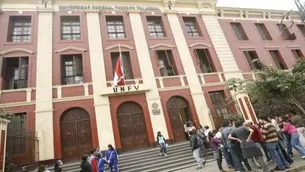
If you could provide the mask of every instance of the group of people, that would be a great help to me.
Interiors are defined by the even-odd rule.
[[[190,144],[193,154],[193,156],[198,163],[197,169],[202,169],[205,163],[206,150],[209,146],[212,149],[213,157],[217,162],[218,167],[221,172],[224,172],[222,165],[222,158],[223,156],[229,168],[239,172],[252,171],[261,171],[265,172],[276,171],[280,171],[288,169],[294,162],[291,157],[293,156],[292,149],[293,148],[300,154],[302,159],[305,159],[305,128],[301,127],[297,128],[290,120],[291,115],[283,115],[285,116],[264,117],[260,117],[258,123],[256,124],[249,120],[245,121],[241,120],[231,121],[223,121],[222,126],[219,130],[211,131],[208,126],[202,127],[200,124],[197,130],[190,122],[189,125],[185,125],[185,129],[189,129],[186,137],[190,139]],[[267,165],[267,161],[271,161],[272,160],[275,165],[275,169],[269,169]]]
[[[117,151],[114,148],[111,144],[109,146],[108,144],[108,149],[104,154],[99,148],[97,149],[92,149],[90,153],[91,154],[90,156],[86,155],[83,155],[82,157],[82,161],[80,166],[81,168],[81,172],[104,172],[106,168],[106,166],[108,166],[111,172],[118,172],[118,161],[119,159]]]

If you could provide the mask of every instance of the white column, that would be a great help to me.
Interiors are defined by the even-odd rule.
[[[177,47],[178,52],[179,52],[185,73],[187,77],[190,88],[191,93],[196,110],[199,119],[201,124],[204,125],[208,125],[212,127],[212,122],[209,116],[209,109],[206,102],[198,77],[188,46],[179,21],[178,16],[177,14],[168,14],[168,18],[174,37]]]
[[[105,69],[103,51],[103,47],[101,37],[100,29],[105,29],[100,27],[99,13],[93,11],[91,12],[87,12],[87,17],[88,33],[90,60],[91,65],[92,81],[94,96],[94,102],[97,126],[97,130],[99,143],[101,149],[106,149],[108,144],[114,144],[114,135],[112,125],[111,113],[110,108],[109,100],[108,96],[101,96],[103,88],[107,87]]]
[[[43,160],[54,159],[54,155],[53,118],[52,87],[52,42],[53,38],[52,36],[53,30],[52,32],[53,24],[52,26],[53,19],[53,15],[52,11],[39,11],[38,24],[37,59],[36,85],[36,131],[38,132],[39,146],[39,160],[41,161]]]
[[[134,37],[136,49],[137,51],[139,63],[143,80],[143,83],[150,86],[150,91],[146,92],[146,97],[151,120],[154,134],[154,136],[156,136],[158,131],[161,131],[163,135],[167,138],[168,138],[168,133],[166,125],[162,107],[160,98],[154,75],[148,47],[147,45],[146,38],[143,25],[140,14],[138,13],[131,13],[129,14]],[[153,103],[157,104],[161,111],[159,115],[154,115],[152,112],[153,109],[152,106]]]
[[[211,15],[205,14],[207,15],[202,15],[202,18],[204,22],[210,37],[215,49],[224,73],[224,75],[226,79],[227,80],[231,78],[238,78],[243,79],[243,76],[239,69],[233,54],[228,43],[220,25],[217,18],[216,13],[215,15]]]

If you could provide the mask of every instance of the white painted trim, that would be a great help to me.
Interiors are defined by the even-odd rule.
[[[287,48],[291,49],[298,48],[298,49],[302,47],[299,45],[288,45]]]
[[[26,102],[31,102],[31,97],[32,89],[31,88],[27,88],[26,91]]]
[[[180,80],[182,86],[185,86],[184,77],[185,76],[179,76]]]
[[[54,103],[59,102],[74,101],[82,100],[89,99],[93,99],[93,95],[88,95],[90,96],[80,96],[70,97],[66,97],[59,99],[53,99],[53,101]]]
[[[61,54],[62,53],[67,51],[72,50],[80,52],[84,52],[88,51],[85,49],[72,46],[70,46],[68,47],[56,50],[55,53]]]
[[[279,46],[266,46],[263,48],[268,49],[279,49]]]
[[[189,86],[176,86],[174,87],[169,87],[159,88],[158,91],[170,91],[184,89],[188,89],[191,87]]]
[[[156,78],[159,80],[160,88],[164,88],[163,78],[161,76],[160,78]]]
[[[122,44],[114,44],[116,45],[112,45],[105,48],[106,51],[109,51],[115,48],[120,48],[118,47],[122,48],[125,48],[131,50],[135,49],[134,48],[128,45]]]
[[[207,43],[201,42],[197,42],[192,44],[188,47],[191,48],[198,46],[203,46],[209,48],[211,47],[211,45]]]
[[[161,43],[159,44],[158,44],[148,47],[151,49],[156,49],[162,47],[170,48],[171,49],[175,48],[175,46],[173,45]]]
[[[84,88],[84,92],[85,96],[89,96],[89,85],[90,84],[87,83],[83,84]]]
[[[22,48],[14,48],[10,49],[4,50],[0,52],[0,55],[5,55],[11,53],[20,52],[24,52],[30,54],[34,54],[34,52],[30,50]]]

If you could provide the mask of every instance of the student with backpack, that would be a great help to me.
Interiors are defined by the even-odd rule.
[[[109,165],[109,168],[111,172],[116,171],[114,172],[118,172],[119,171],[118,166],[118,160],[119,160],[117,152],[111,144],[109,144],[108,147],[108,149],[106,153],[106,158]]]
[[[194,157],[198,164],[197,168],[196,168],[197,170],[202,169],[206,162],[206,161],[201,158],[200,157],[200,145],[201,145],[199,137],[196,130],[192,130],[189,132],[190,136],[190,145],[193,153],[193,157]]]
[[[105,166],[107,163],[107,162],[106,158],[102,152],[100,152],[101,154],[101,156],[98,162],[98,166],[97,164],[98,168],[98,172],[105,172]]]
[[[167,152],[166,143],[164,136],[162,135],[160,131],[158,131],[157,136],[157,142],[160,147],[160,155],[163,156],[163,155],[167,156]]]
[[[206,146],[207,142],[207,138],[205,134],[205,129],[200,125],[199,124],[198,131],[198,135],[200,140],[201,146],[200,144],[200,149],[201,157],[207,157],[206,149],[208,148]]]

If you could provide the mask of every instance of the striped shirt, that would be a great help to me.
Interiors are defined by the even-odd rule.
[[[262,130],[262,134],[263,138],[265,141],[266,142],[274,142],[278,141],[278,138],[275,126],[271,123],[267,123],[263,126]]]

